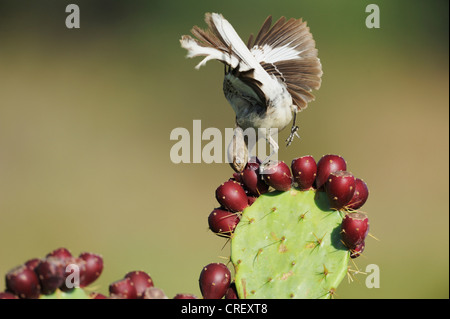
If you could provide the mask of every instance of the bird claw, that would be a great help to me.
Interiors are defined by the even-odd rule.
[[[295,136],[297,136],[300,140],[300,137],[298,133],[296,132],[300,129],[299,128],[298,126],[294,126],[291,128],[291,132],[289,136],[286,140],[287,145],[285,146],[287,147],[291,144]]]

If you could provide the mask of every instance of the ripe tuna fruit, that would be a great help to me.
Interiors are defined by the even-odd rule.
[[[346,206],[347,208],[356,210],[363,206],[367,200],[369,193],[369,192],[368,188],[365,182],[358,178],[356,178],[355,183],[355,190],[354,194],[352,198]]]
[[[302,156],[304,157],[297,158],[292,161],[291,168],[294,180],[298,184],[298,188],[302,190],[306,190],[312,187],[314,182],[316,178],[317,168],[317,164],[312,156]]]
[[[292,177],[290,169],[287,164],[282,161],[276,162],[271,162],[263,167],[263,178],[266,183],[270,186],[279,191],[287,191],[291,188],[292,182]]]
[[[131,279],[129,278],[125,278],[120,280],[119,280],[111,284],[110,284],[109,288],[110,296],[114,298],[123,299],[137,299],[137,293],[134,285]]]
[[[353,212],[355,213],[348,213],[344,218],[341,225],[341,238],[343,242],[350,250],[354,250],[363,243],[369,231],[369,222],[368,218],[365,214],[361,213]]]
[[[240,218],[238,214],[218,208],[216,208],[209,214],[208,221],[209,227],[212,231],[220,236],[229,237],[232,233],[239,222]]]
[[[24,265],[15,268],[10,271],[6,274],[6,287],[8,291],[10,291],[21,298],[31,299],[35,299],[39,297],[40,293],[40,287],[39,280],[35,272]]]
[[[103,260],[101,256],[93,253],[84,252],[79,255],[79,257],[82,261],[80,265],[80,287],[84,287],[95,281],[101,274],[103,269]]]
[[[352,198],[354,194],[355,190],[355,177],[350,173],[346,171],[339,171],[330,174],[326,183],[325,184],[325,191],[330,201],[330,207],[336,209],[340,209],[347,205]]]
[[[230,180],[219,186],[216,190],[216,198],[219,203],[229,210],[235,212],[243,211],[248,205],[247,195],[241,185],[237,182]]]
[[[253,195],[258,196],[265,193],[269,190],[269,187],[263,179],[259,171],[260,166],[259,163],[248,163],[246,167],[243,171],[241,177],[242,181],[245,186]]]
[[[339,171],[346,171],[347,167],[345,160],[341,157],[337,155],[324,155],[317,163],[317,174],[315,182],[317,189],[321,188],[325,183],[331,173]]]
[[[42,261],[36,269],[37,274],[41,284],[42,294],[50,294],[54,292],[58,288],[64,284],[65,276],[65,270],[66,266],[64,261],[57,257],[48,257]]]
[[[128,273],[127,273],[124,278],[128,278],[132,281],[134,286],[136,290],[137,296],[139,299],[142,298],[144,293],[147,288],[155,286],[152,279],[146,272],[142,271],[133,271]]]
[[[204,299],[221,299],[225,294],[230,285],[231,279],[231,274],[227,266],[221,263],[211,263],[204,267],[200,275],[199,282],[201,292]]]

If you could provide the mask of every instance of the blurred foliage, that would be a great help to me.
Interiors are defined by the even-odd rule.
[[[364,275],[357,275],[358,282],[341,284],[337,298],[449,298],[449,226],[448,15],[448,1],[356,1],[352,0],[252,1],[74,1],[81,9],[81,29],[65,28],[65,7],[70,1],[0,1],[0,275],[29,258],[43,256],[54,248],[65,246],[75,254],[85,250],[103,254],[106,268],[96,288],[106,293],[108,284],[131,270],[143,270],[151,273],[156,285],[172,296],[179,292],[200,294],[197,280],[203,266],[229,256],[229,246],[207,230],[207,216],[216,205],[213,190],[232,174],[227,164],[173,164],[169,158],[171,130],[178,127],[192,128],[192,119],[201,119],[203,127],[232,128],[234,116],[222,93],[223,67],[212,61],[200,71],[193,70],[197,61],[187,60],[178,40],[195,25],[204,26],[204,12],[221,12],[235,27],[244,40],[259,28],[267,15],[305,18],[315,38],[324,70],[323,84],[313,103],[299,117],[301,139],[288,148],[281,147],[279,158],[288,162],[295,157],[311,153],[317,160],[325,153],[341,154],[348,162],[349,170],[369,184],[370,196],[364,208],[371,220],[371,233],[380,240],[368,238],[364,255],[354,262],[362,272],[368,264],[378,264],[381,272],[381,288],[367,289]],[[381,29],[367,29],[365,6],[370,3],[378,3],[381,13]],[[281,132],[280,142],[288,133]]]

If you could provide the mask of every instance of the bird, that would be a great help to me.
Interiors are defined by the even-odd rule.
[[[194,67],[198,69],[211,60],[218,60],[224,64],[224,73],[223,88],[224,94],[236,114],[235,125],[243,130],[248,128],[259,129],[266,129],[266,140],[272,147],[272,153],[262,163],[266,163],[271,156],[279,151],[279,145],[271,136],[286,128],[292,120],[290,136],[286,139],[287,147],[291,144],[295,136],[299,137],[298,132],[299,128],[296,124],[297,113],[305,109],[315,98],[311,91],[320,89],[323,72],[315,41],[306,22],[301,19],[281,17],[272,25],[272,15],[267,16],[255,38],[251,33],[246,45],[231,24],[219,13],[205,13],[205,21],[208,27],[204,30],[196,25],[190,30],[192,35],[183,35],[180,40],[182,48],[186,49],[188,58],[203,56],[203,60]]]

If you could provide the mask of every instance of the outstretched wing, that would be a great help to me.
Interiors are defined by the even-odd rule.
[[[259,96],[265,100],[270,100],[274,99],[281,94],[281,86],[277,85],[279,81],[276,76],[272,76],[256,58],[239,36],[232,26],[221,14],[213,13],[205,13],[205,20],[209,29],[203,30],[195,25],[191,31],[195,38],[185,35],[180,40],[182,47],[188,50],[188,57],[206,56],[195,68],[199,68],[204,65],[207,61],[214,59],[218,60],[232,67],[239,78],[253,88]]]
[[[281,17],[271,28],[272,20],[270,15],[263,24],[255,39],[251,36],[247,45],[251,52],[257,60],[268,73],[274,75],[285,83],[292,98],[294,103],[299,111],[305,108],[310,101],[314,100],[314,96],[310,91],[319,89],[321,84],[322,68],[314,40],[307,24],[300,19],[290,19],[286,21],[286,17]]]

